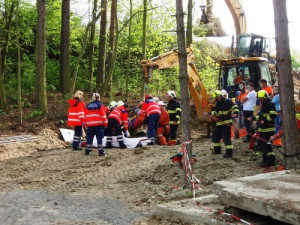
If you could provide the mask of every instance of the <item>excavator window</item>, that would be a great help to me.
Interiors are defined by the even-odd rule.
[[[239,42],[237,52],[237,56],[240,57],[249,57],[249,55],[251,43],[252,36],[240,35],[239,38]]]

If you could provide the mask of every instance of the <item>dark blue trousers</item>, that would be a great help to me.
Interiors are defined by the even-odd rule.
[[[75,131],[73,139],[73,150],[77,150],[80,146],[80,141],[82,134],[82,126],[75,126],[74,129],[75,127]]]
[[[104,126],[91,126],[87,128],[87,142],[86,149],[88,150],[92,150],[93,146],[93,141],[95,135],[97,139],[97,145],[96,149],[99,150],[103,149],[102,148],[102,140],[104,136]]]
[[[120,142],[124,144],[123,142],[123,138],[121,126],[115,118],[108,118],[108,125],[106,129],[107,133],[107,143],[111,143],[112,141],[113,132],[112,134],[113,128],[115,132],[116,133],[118,142],[120,143]]]
[[[156,137],[156,133],[158,126],[160,118],[160,114],[156,113],[155,114],[151,114],[149,117],[148,124],[148,138],[152,140]]]

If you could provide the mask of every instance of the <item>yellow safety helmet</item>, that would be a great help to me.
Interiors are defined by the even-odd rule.
[[[257,97],[259,98],[263,98],[267,99],[269,97],[268,93],[264,90],[260,90],[259,92],[258,90]]]
[[[214,90],[213,97],[213,98],[217,98],[218,96],[222,96],[222,94],[220,90],[216,90],[215,92]]]

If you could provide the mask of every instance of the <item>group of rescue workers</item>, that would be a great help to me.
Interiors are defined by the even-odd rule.
[[[69,100],[68,125],[76,127],[73,142],[73,150],[81,150],[80,143],[83,127],[87,127],[86,136],[87,141],[86,144],[85,155],[89,155],[94,147],[93,142],[94,136],[96,136],[99,156],[104,156],[105,154],[102,144],[102,139],[107,135],[106,144],[106,148],[112,148],[113,135],[116,136],[120,148],[126,148],[123,137],[129,137],[135,133],[143,124],[147,124],[147,136],[150,141],[149,145],[154,145],[157,137],[157,143],[161,145],[174,145],[179,144],[176,134],[178,126],[180,122],[181,112],[180,105],[174,91],[168,91],[168,101],[167,105],[156,97],[153,97],[149,94],[146,95],[144,101],[140,102],[138,106],[134,108],[135,115],[133,119],[129,120],[127,110],[129,105],[121,101],[116,102],[112,101],[108,107],[104,105],[100,102],[100,96],[97,92],[92,95],[92,101],[86,107],[83,101],[83,92],[77,91],[74,96],[74,99]],[[226,152],[223,158],[231,158],[233,155],[232,132],[232,119],[237,117],[240,129],[246,126],[247,134],[246,138],[243,142],[257,141],[258,151],[262,152],[263,161],[260,164],[261,167],[275,166],[275,156],[273,151],[272,142],[282,136],[282,129],[280,129],[280,106],[278,84],[271,87],[264,78],[260,82],[261,89],[256,93],[253,83],[249,81],[246,83],[244,79],[238,79],[238,75],[234,81],[240,90],[235,93],[235,98],[229,100],[227,90],[218,90],[214,91],[213,96],[215,102],[214,106],[208,116],[216,123],[212,137],[214,148],[213,154],[221,154],[221,141],[222,139],[226,147]],[[297,112],[297,120],[298,130],[300,133],[300,114]],[[256,129],[251,125],[251,121],[256,121]]]
[[[77,91],[74,96],[74,98],[69,100],[68,123],[69,126],[74,126],[75,130],[73,141],[73,150],[81,150],[81,145],[80,143],[83,132],[83,127],[87,127],[86,136],[86,144],[85,155],[89,155],[93,148],[97,149],[99,153],[99,156],[104,156],[105,152],[102,146],[104,135],[107,137],[106,142],[106,148],[112,148],[113,136],[116,136],[120,148],[126,148],[123,137],[130,137],[129,128],[130,128],[132,134],[145,123],[144,122],[148,124],[147,129],[147,136],[150,141],[149,145],[154,145],[156,136],[159,144],[162,145],[174,145],[178,144],[176,133],[180,120],[181,112],[180,105],[176,97],[176,93],[173,91],[168,91],[168,103],[165,110],[165,103],[156,97],[153,97],[149,94],[146,95],[144,100],[134,109],[136,116],[131,120],[129,120],[127,110],[128,104],[121,101],[112,101],[107,107],[100,102],[100,96],[97,92],[92,95],[92,100],[86,107],[83,101],[83,92]],[[96,135],[97,147],[94,147],[93,140]]]
[[[231,141],[232,135],[232,119],[237,117],[239,129],[246,128],[246,139],[243,141],[244,143],[257,141],[257,151],[262,152],[262,156],[263,160],[260,164],[261,167],[269,167],[275,165],[275,155],[273,151],[272,142],[282,136],[280,112],[280,99],[278,85],[276,83],[273,87],[269,86],[265,79],[261,79],[259,83],[261,89],[256,93],[253,82],[249,81],[246,83],[245,79],[241,79],[242,77],[239,73],[234,81],[239,90],[235,94],[235,99],[228,99],[228,94],[226,90],[217,90],[213,93],[213,97],[217,100],[214,107],[209,115],[216,121],[216,126],[213,132],[212,138],[214,143],[214,154],[221,154],[221,138],[226,146],[226,152],[223,158],[231,158],[233,154],[233,146]],[[300,114],[296,113],[298,132],[300,132]],[[256,121],[256,130],[251,124],[252,121]]]

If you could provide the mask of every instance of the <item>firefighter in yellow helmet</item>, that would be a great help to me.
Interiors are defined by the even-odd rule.
[[[275,130],[274,121],[276,117],[277,113],[274,103],[272,103],[267,92],[264,90],[260,90],[257,94],[262,106],[260,112],[256,115],[256,120],[258,124],[258,131],[260,134],[260,140],[258,140],[258,144],[259,148],[263,153],[263,160],[260,164],[261,167],[265,167],[274,166],[275,164],[275,156],[273,151],[271,142],[269,142],[270,137],[275,134]]]
[[[238,106],[234,104],[231,100],[225,99],[222,95],[221,91],[218,90],[214,91],[213,96],[216,100],[216,103],[210,114],[211,116],[216,118],[216,125],[213,132],[212,138],[214,145],[214,149],[213,154],[221,154],[221,145],[220,141],[222,138],[226,147],[226,152],[224,156],[222,157],[227,158],[231,158],[233,154],[233,146],[231,140],[232,114],[236,114],[237,117],[239,111]]]

